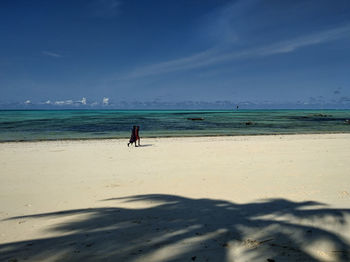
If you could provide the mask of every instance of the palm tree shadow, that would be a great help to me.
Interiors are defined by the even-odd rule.
[[[171,195],[137,195],[132,197],[108,199],[103,201],[144,202],[151,204],[149,207],[136,209],[112,207],[69,210],[59,212],[39,214],[22,217],[13,217],[8,219],[33,219],[78,216],[68,222],[59,224],[49,230],[59,236],[34,240],[10,243],[0,245],[0,261],[14,259],[32,261],[54,260],[69,261],[94,261],[98,260],[111,261],[264,261],[320,261],[316,251],[322,241],[332,248],[323,252],[328,258],[338,261],[349,261],[349,244],[344,238],[320,225],[324,222],[331,220],[340,226],[347,224],[346,216],[350,214],[350,209],[331,209],[320,203],[311,201],[295,202],[284,199],[272,199],[244,204],[238,204],[226,201],[211,199],[194,199]]]

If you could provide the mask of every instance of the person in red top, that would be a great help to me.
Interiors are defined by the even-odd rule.
[[[140,146],[140,140],[139,131],[140,127],[138,126],[136,126],[135,135],[136,137],[135,146],[137,141],[138,141],[138,146]]]
[[[137,142],[136,135],[136,131],[137,127],[135,126],[133,126],[133,128],[131,132],[131,136],[128,144],[127,145],[129,148],[129,145],[135,143],[135,147],[137,146],[136,143]],[[138,135],[138,132],[137,133]]]

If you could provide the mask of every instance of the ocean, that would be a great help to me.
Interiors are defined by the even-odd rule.
[[[350,110],[236,110],[228,111],[174,110],[168,111],[158,110],[42,110],[0,110],[0,142],[11,141],[25,141],[71,139],[94,139],[117,138],[129,138],[132,125],[140,125],[140,137],[160,137],[193,136],[240,135],[285,134],[328,133],[350,133],[350,123],[346,120],[350,120]]]

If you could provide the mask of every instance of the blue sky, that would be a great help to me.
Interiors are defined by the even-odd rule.
[[[0,5],[0,87],[2,103],[28,101],[36,103],[87,99],[87,103],[102,102],[103,97],[111,101],[209,101],[226,100],[235,102],[250,101],[257,103],[321,103],[350,103],[350,0],[240,0],[236,1],[220,0],[161,0],[157,1],[113,0],[38,1],[1,0]]]

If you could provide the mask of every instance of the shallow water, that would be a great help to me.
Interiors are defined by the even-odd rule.
[[[142,137],[187,136],[230,135],[284,134],[307,133],[350,133],[350,126],[346,121],[350,118],[350,110],[250,110],[228,111],[197,111],[192,110],[166,111],[162,110],[156,111],[143,110],[138,111],[104,110],[55,110],[51,111],[45,110],[1,110],[0,115],[0,141],[21,141],[67,139],[112,138],[124,138],[129,137],[132,126],[137,125],[141,126],[140,133]],[[194,118],[202,120],[190,120]]]

